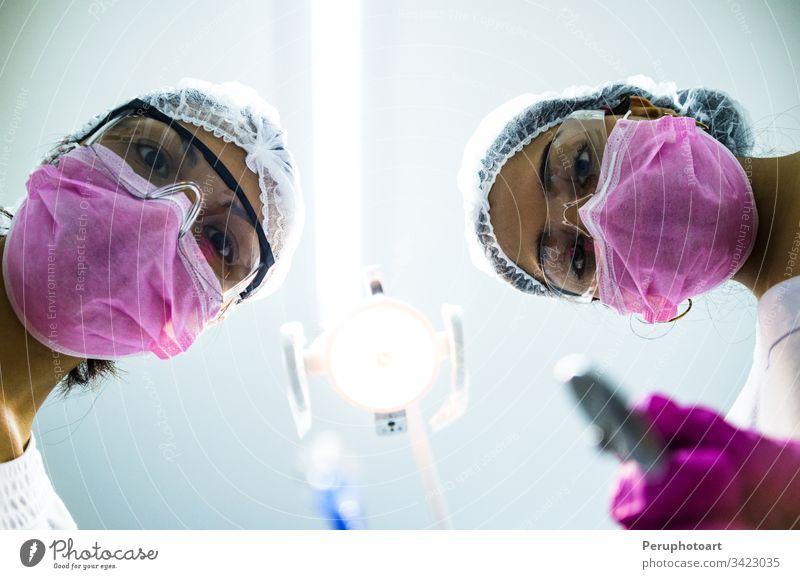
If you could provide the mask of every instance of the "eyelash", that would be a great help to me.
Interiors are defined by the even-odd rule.
[[[163,156],[163,159],[167,162],[168,166],[171,162],[168,155],[161,146],[155,143],[146,139],[140,139],[134,144],[136,152],[142,162],[147,165],[147,163],[143,157],[141,153],[141,147],[147,147],[157,152],[158,154]]]
[[[577,164],[581,156],[589,151],[589,144],[586,140],[580,146],[574,157],[573,161],[577,169]],[[548,163],[548,169],[544,176],[544,182],[543,187],[544,191],[550,191],[552,186],[552,170]],[[585,186],[585,181],[581,183],[581,187]]]
[[[541,234],[538,241],[539,253],[538,257],[540,266],[542,268],[543,278],[543,283],[548,286],[551,285],[547,281],[546,276],[544,276],[545,253],[548,246],[549,240],[549,235],[547,229],[544,229]]]
[[[575,156],[574,162],[577,170],[577,164],[581,156],[589,151],[589,146],[588,142],[584,141],[578,150]],[[584,187],[586,183],[581,181],[581,186]],[[591,161],[591,155],[590,158]]]
[[[542,270],[544,270],[544,252],[548,238],[547,232],[545,228],[540,235],[538,241],[538,255],[539,265]]]
[[[545,255],[545,250],[549,237],[546,228],[541,234],[538,241],[538,258],[540,266],[544,271]],[[575,269],[575,259],[574,255],[571,257],[570,268],[578,280],[582,279],[585,272],[585,263],[586,257],[584,253],[583,259],[584,261],[584,265],[580,272]]]
[[[585,252],[582,258],[583,264],[579,272],[575,265],[575,256],[573,255],[571,259],[571,263],[570,266],[575,276],[580,280],[582,279],[585,272]],[[577,240],[576,243],[577,245]]]

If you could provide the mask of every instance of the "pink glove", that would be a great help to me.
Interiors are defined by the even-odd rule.
[[[661,472],[646,475],[639,465],[629,461],[622,465],[611,504],[611,514],[619,524],[628,529],[781,529],[800,528],[800,441],[769,439],[753,431],[736,429],[712,410],[700,407],[682,407],[659,395],[652,395],[635,409],[667,445]]]

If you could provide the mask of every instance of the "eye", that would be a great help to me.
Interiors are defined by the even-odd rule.
[[[236,263],[236,245],[233,236],[227,234],[225,231],[210,226],[204,228],[204,234],[209,241],[216,252],[225,264],[231,266]]]
[[[586,257],[585,253],[583,237],[579,236],[576,240],[575,245],[570,250],[571,264],[571,268],[578,279],[581,279],[584,273]]]
[[[166,179],[169,174],[169,166],[166,155],[159,148],[144,144],[138,144],[137,151],[142,161],[157,175],[162,179]]]
[[[560,247],[556,247],[551,241],[550,232],[546,227],[540,235],[538,243],[539,247],[538,257],[544,284],[554,290],[559,291],[558,281],[563,279],[564,271],[563,266],[571,253],[568,248],[566,248],[570,253],[566,254]]]
[[[582,187],[586,185],[586,183],[591,175],[592,165],[592,161],[588,145],[585,141],[578,150],[574,159],[575,169],[575,175],[579,183]]]

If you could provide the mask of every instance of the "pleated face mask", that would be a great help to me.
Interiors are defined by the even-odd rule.
[[[758,222],[751,185],[741,165],[728,149],[698,127],[693,118],[665,116],[655,120],[632,121],[625,118],[618,120],[606,141],[588,148],[583,164],[575,163],[565,169],[567,180],[573,182],[574,199],[584,198],[582,187],[589,187],[594,191],[578,212],[585,231],[576,229],[565,235],[560,247],[543,256],[543,270],[554,272],[548,282],[573,294],[586,295],[598,290],[600,301],[622,314],[639,314],[649,323],[667,321],[675,317],[679,304],[686,299],[711,290],[732,277],[745,262],[753,248]],[[567,261],[574,266],[576,252],[583,256],[591,252],[595,269],[577,281],[559,261]],[[596,136],[605,126],[602,119],[582,119],[572,128],[574,146],[580,146],[580,132]],[[555,256],[555,263],[547,265],[548,255]],[[603,128],[591,128],[594,122],[603,124]]]
[[[200,197],[190,200],[186,183],[158,188],[135,172],[123,159],[106,147],[96,144],[77,148],[60,158],[57,167],[46,163],[32,173],[27,184],[28,195],[13,219],[3,253],[3,271],[6,290],[14,311],[32,336],[55,351],[79,357],[113,359],[149,352],[166,359],[186,350],[219,312],[223,301],[223,289],[214,266],[213,245],[203,246],[189,231],[193,224]]]

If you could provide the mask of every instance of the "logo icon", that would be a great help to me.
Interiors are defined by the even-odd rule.
[[[27,567],[32,567],[41,562],[45,554],[45,545],[41,540],[35,539],[30,539],[23,543],[20,549],[20,559],[23,565]]]

